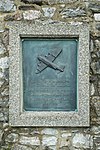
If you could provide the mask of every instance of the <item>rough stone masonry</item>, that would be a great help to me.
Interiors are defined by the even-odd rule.
[[[100,150],[100,0],[0,0],[0,150]],[[85,22],[89,24],[90,30],[90,117],[91,115],[90,122],[90,127],[72,128],[59,128],[41,128],[35,127],[37,128],[27,127],[28,128],[20,127],[10,127],[8,117],[9,119],[9,59],[9,52],[7,48],[9,41],[9,30],[6,25],[6,21],[14,21],[14,20],[18,21],[20,20],[24,21],[25,20],[29,21],[34,20],[43,21],[44,26],[46,22],[50,23],[63,22],[68,22],[72,24],[76,24],[78,23]]]

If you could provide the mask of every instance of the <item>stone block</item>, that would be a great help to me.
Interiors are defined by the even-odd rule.
[[[91,103],[91,119],[93,122],[94,123],[100,124],[100,97],[98,96],[94,96],[93,98],[92,96]]]
[[[7,57],[0,58],[0,68],[4,69],[9,67],[8,61],[8,57],[6,56]]]
[[[100,74],[100,60],[92,62],[91,63],[91,67],[94,74]]]
[[[1,95],[4,96],[8,96],[9,94],[9,90],[7,86],[7,84],[4,89],[1,91]]]
[[[3,123],[3,128],[4,130],[9,128],[9,124],[7,123]]]
[[[100,22],[96,24],[96,28],[99,32],[100,31]]]
[[[91,95],[94,95],[95,91],[94,84],[92,83],[90,87]]]
[[[3,32],[2,37],[2,41],[5,47],[6,47],[6,49],[9,44],[9,30],[7,29]]]
[[[100,134],[100,126],[93,126],[91,129],[92,133],[98,135],[96,134]]]
[[[12,142],[13,143],[18,141],[18,134],[14,133],[12,133],[8,135],[5,140],[7,142]]]
[[[96,150],[100,150],[100,146],[98,146]]]
[[[96,135],[95,137],[94,135],[94,142],[96,145],[100,145],[100,135]]]
[[[73,138],[73,141],[72,142],[74,147],[77,148],[82,148],[86,149],[89,148],[93,148],[93,139],[90,135],[86,134],[88,135],[85,135],[81,133],[77,133]]]
[[[8,0],[0,0],[0,12],[9,12],[17,10],[16,9],[16,7],[14,3],[12,2],[14,1]]]
[[[66,138],[71,137],[71,133],[63,133],[61,136],[64,138]]]
[[[62,133],[60,141],[60,149],[64,147],[69,147],[71,144],[71,133]]]
[[[97,89],[98,87],[98,92],[100,96],[100,80],[99,78]]]
[[[26,20],[32,20],[40,18],[41,14],[41,12],[36,10],[27,10],[29,11],[25,11],[23,14],[23,18]]]
[[[4,70],[3,72],[1,68],[0,70],[0,78],[4,78]],[[2,82],[1,83],[2,85]]]
[[[4,108],[0,108],[0,121],[4,122],[8,121],[8,109]]]
[[[49,146],[50,150],[58,150],[56,148],[56,144],[55,146]]]
[[[100,13],[95,13],[94,15],[95,21],[100,21]]]
[[[55,146],[57,142],[57,138],[54,136],[49,136],[51,137],[45,136],[43,136],[42,143],[43,146]]]
[[[20,140],[19,141],[20,144],[32,146],[36,146],[40,145],[40,141],[38,137],[31,137],[21,136]]]
[[[98,39],[97,38],[94,42],[97,49],[100,49],[100,40]]]
[[[6,100],[6,102],[1,99],[0,100],[0,107],[4,107],[2,108],[7,107],[8,107],[8,102]]]
[[[57,135],[58,133],[59,132],[55,129],[50,128],[46,128],[42,130],[41,133],[41,134],[48,135]]]
[[[90,2],[88,8],[94,12],[100,12],[100,3]]]
[[[4,22],[2,20],[2,16],[0,16],[0,33],[4,32]]]
[[[18,12],[15,14],[10,14],[5,16],[4,19],[6,21],[10,21],[17,20],[18,21],[22,19],[22,14]]]
[[[12,145],[14,146],[10,149],[13,150],[32,150],[32,148],[22,145],[18,144],[14,144],[16,145]]]
[[[60,13],[62,16],[62,18],[73,17],[85,16],[86,14],[85,10],[78,8],[66,8]]]
[[[0,143],[2,140],[3,132],[0,128]]]
[[[0,55],[4,54],[6,51],[5,46],[3,44],[1,38],[0,41]]]
[[[60,144],[60,148],[63,147],[71,146],[70,145],[71,141],[67,138],[66,140],[66,138],[62,138]]]
[[[100,117],[100,98],[98,96],[95,100],[95,96],[92,100],[94,104],[94,106],[96,110],[97,116]]]
[[[47,17],[51,18],[51,16],[52,18],[54,14],[56,9],[55,7],[44,7],[46,8],[42,8],[43,12],[44,12],[44,16]]]
[[[0,79],[0,89],[1,87],[4,83],[4,80],[2,79]]]
[[[77,2],[77,0],[48,0],[48,3],[51,4],[59,4],[57,3],[62,4],[64,3],[65,4]]]

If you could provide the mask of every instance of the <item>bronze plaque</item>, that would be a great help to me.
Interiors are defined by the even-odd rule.
[[[27,111],[75,111],[77,108],[77,58],[78,44],[78,40],[74,38],[69,39],[67,38],[22,38],[22,57],[23,79],[23,109]]]

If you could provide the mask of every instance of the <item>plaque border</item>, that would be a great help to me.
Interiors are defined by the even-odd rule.
[[[84,126],[85,127],[90,125],[90,121],[89,96],[89,58],[90,60],[89,53],[89,29],[88,24],[84,23],[70,24],[71,23],[58,22],[53,24],[48,22],[44,24],[44,22],[42,21],[30,21],[32,22],[24,21],[12,21],[14,22],[9,22],[8,21],[7,26],[9,29],[9,43],[8,47],[9,53],[9,125],[12,126],[41,126],[39,127],[46,126],[50,127],[56,126],[61,127],[65,126],[78,127]],[[77,106],[78,110],[76,111],[44,111],[24,111],[23,108],[23,82],[22,75],[23,77],[22,68],[22,62],[21,37],[42,37],[40,36],[45,37],[69,37],[67,38],[75,37],[79,38],[78,57],[78,71],[77,79],[78,77],[77,95],[78,99],[77,102]]]

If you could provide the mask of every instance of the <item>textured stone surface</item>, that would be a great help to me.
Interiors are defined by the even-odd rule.
[[[44,4],[48,4],[48,1],[46,0],[21,0],[22,2],[32,4],[36,4],[40,5]]]
[[[100,96],[100,77],[98,83],[97,89],[98,87],[98,93]]]
[[[100,146],[99,147],[98,145],[97,150],[100,150]]]
[[[68,2],[72,3],[78,1],[76,0],[21,0],[22,2],[27,3],[36,4],[40,5],[45,4],[51,4],[64,3],[70,3]]]
[[[0,58],[0,68],[4,68],[2,69],[7,68],[8,68],[9,64],[8,63],[8,57],[3,57],[5,58]]]
[[[97,117],[100,117],[100,98],[98,97],[94,97],[93,96],[92,101],[94,105],[95,111],[97,115]],[[98,121],[99,121],[99,120],[98,119]]]
[[[16,14],[10,14],[5,16],[4,19],[6,21],[10,21],[17,20],[18,21],[22,19],[22,13],[17,12]]]
[[[97,23],[96,25],[96,29],[100,31],[100,23]]]
[[[60,147],[60,148],[63,147],[69,147],[71,145],[71,141],[69,137],[65,138],[61,138]]]
[[[3,132],[0,128],[0,143],[2,140]]]
[[[94,138],[94,142],[98,145],[100,145],[100,135],[95,135]]]
[[[85,135],[78,133],[74,136],[73,141],[73,146],[77,148],[92,148],[93,146],[93,141],[92,137],[89,136],[91,135]]]
[[[2,79],[0,79],[0,89],[1,87],[4,83],[4,80]],[[0,102],[1,104],[1,99]]]
[[[93,42],[95,43],[95,47],[100,50],[100,39],[97,39]]]
[[[70,3],[77,2],[77,0],[48,0],[49,4],[58,4],[59,3],[60,4],[65,3],[66,4]]]
[[[54,136],[49,136],[51,137],[45,136],[43,136],[42,143],[42,145],[48,146],[52,146],[56,145],[57,141],[57,138]]]
[[[61,12],[62,18],[71,17],[83,16],[87,14],[86,13],[85,10],[83,10],[79,8],[74,9],[66,8]]]
[[[21,136],[19,143],[24,145],[28,145],[31,146],[29,145],[36,146],[40,145],[40,141],[38,137],[29,137]]]
[[[55,129],[50,128],[46,128],[42,130],[41,133],[41,134],[50,135],[57,135],[58,133],[59,132]]]
[[[89,3],[89,9],[93,11],[94,12],[100,12],[100,3],[99,3],[91,2],[93,3]]]
[[[94,84],[91,84],[91,88],[90,86],[91,90],[90,88],[91,92],[91,95],[94,95],[95,91]]]
[[[0,15],[0,33],[4,32],[4,24],[2,20],[2,17]]]
[[[40,17],[41,13],[40,11],[34,10],[28,10],[30,11],[26,11],[23,13],[23,17],[25,20],[29,20],[38,19]]]
[[[4,54],[6,52],[6,48],[5,47],[2,43],[2,40],[0,38],[0,54]]]
[[[71,133],[67,133],[66,131],[62,133],[61,136],[60,142],[60,146],[59,146],[61,150],[65,149],[65,150],[69,149],[70,145],[71,147],[72,139],[72,134]]]
[[[100,21],[100,13],[96,13],[95,12],[94,17],[96,21]]]
[[[4,76],[4,71],[3,73],[2,69],[0,69],[0,78],[3,78]]]
[[[92,130],[93,134],[100,134],[100,126],[93,126],[91,130]]]
[[[22,145],[16,144],[12,146],[14,147],[11,148],[11,150],[34,150],[32,148]]]
[[[6,141],[9,142],[17,142],[18,140],[18,134],[12,133],[10,134],[6,137]]]
[[[95,75],[96,74],[100,74],[100,60],[99,60],[95,62],[93,62],[91,63],[91,67]]]
[[[56,9],[55,7],[48,7],[46,8],[42,8],[43,12],[44,12],[44,16],[47,17],[49,17],[50,18],[51,16],[52,18]]]
[[[12,0],[0,0],[0,11],[2,12],[6,12],[15,11],[16,10],[16,6],[14,4]]]
[[[3,122],[7,122],[8,120],[8,109],[6,108],[0,108],[0,121]]]
[[[66,138],[71,137],[71,133],[62,133],[61,137],[64,138]]]

